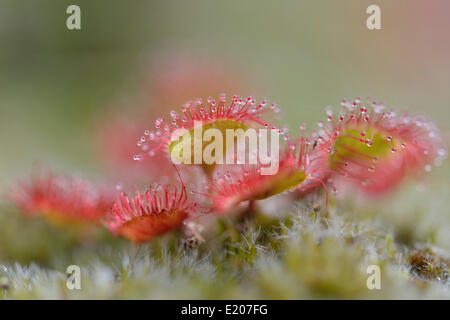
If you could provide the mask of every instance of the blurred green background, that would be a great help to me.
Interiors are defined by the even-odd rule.
[[[282,106],[284,122],[294,129],[303,121],[311,128],[324,115],[324,107],[328,105],[338,106],[341,98],[360,96],[381,99],[389,106],[423,113],[437,122],[447,140],[449,135],[450,67],[450,2],[435,0],[426,1],[324,0],[305,1],[293,0],[164,1],[50,0],[31,1],[23,0],[0,0],[0,188],[4,188],[19,176],[27,175],[34,160],[61,170],[83,172],[88,176],[102,173],[102,163],[97,156],[94,136],[98,122],[107,115],[111,107],[119,104],[131,109],[136,107],[122,102],[142,94],[153,57],[187,51],[234,63],[259,88],[254,92],[236,92],[245,96],[252,94],[266,97]],[[366,8],[371,4],[379,4],[381,8],[382,30],[369,31],[366,27]],[[80,5],[82,30],[69,31],[66,27],[66,8],[71,4]]]

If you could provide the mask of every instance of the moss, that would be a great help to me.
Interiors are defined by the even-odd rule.
[[[1,222],[8,221],[8,227],[17,226],[17,230],[0,233],[2,244],[0,255],[0,297],[6,299],[257,299],[304,299],[323,298],[327,299],[404,298],[449,298],[447,275],[448,261],[441,255],[429,250],[417,250],[399,260],[404,245],[396,241],[391,232],[367,217],[363,220],[337,203],[332,212],[328,218],[315,211],[313,203],[282,217],[267,216],[262,213],[264,207],[260,206],[252,219],[241,220],[239,216],[216,219],[201,245],[187,250],[180,239],[181,235],[175,233],[160,237],[149,243],[134,245],[124,240],[107,237],[97,237],[86,243],[74,242],[63,250],[57,240],[64,238],[64,234],[31,220],[24,220],[14,212],[0,216]],[[82,276],[82,290],[69,290],[66,286],[66,267],[73,264],[80,265]],[[382,290],[370,290],[366,287],[367,267],[373,264],[379,265],[382,271]],[[26,260],[20,264],[16,262],[30,250],[44,246],[45,258],[36,259],[39,265]],[[31,236],[17,240],[18,230],[27,230]],[[47,237],[50,230],[55,233],[51,241]],[[414,281],[410,279],[422,279],[427,281]],[[6,243],[15,250],[8,250]],[[31,230],[37,235],[32,237]]]
[[[410,272],[414,275],[425,280],[433,280],[445,283],[449,280],[448,270],[450,261],[437,254],[432,250],[428,248],[411,252],[409,260],[411,267]]]

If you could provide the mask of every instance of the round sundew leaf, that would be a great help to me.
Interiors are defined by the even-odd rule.
[[[238,140],[250,127],[241,122],[229,120],[218,120],[213,122],[204,124],[199,128],[194,128],[188,131],[169,144],[168,149],[169,154],[175,159],[184,164],[195,164],[195,145],[201,145],[201,155],[197,155],[197,159],[201,159],[201,165],[209,165],[204,162],[203,155],[207,146],[214,142],[214,138],[210,141],[206,141],[202,138],[205,132],[210,129],[216,129],[222,135],[222,155],[224,155],[230,150],[232,146],[236,146]],[[184,159],[183,149],[190,147],[190,159]],[[231,139],[227,139],[227,130],[233,130],[237,134]],[[195,136],[195,130],[201,129],[201,136]],[[212,155],[215,156],[214,152]]]
[[[144,153],[135,155],[135,159],[139,161],[147,156],[152,157],[157,152],[168,153],[175,164],[194,164],[201,165],[207,175],[211,176],[216,164],[232,161],[224,161],[224,154],[228,160],[231,154],[234,160],[236,155],[241,155],[240,151],[231,153],[228,146],[234,141],[239,142],[239,134],[246,136],[254,135],[252,131],[248,132],[248,128],[267,128],[271,130],[277,130],[272,124],[264,119],[263,114],[267,111],[278,112],[278,107],[273,103],[268,110],[267,100],[263,99],[257,104],[256,100],[251,97],[244,98],[234,95],[231,101],[227,103],[225,95],[221,95],[218,101],[210,97],[205,101],[198,99],[194,102],[190,101],[184,104],[181,109],[181,114],[171,110],[171,120],[160,117],[155,122],[156,131],[147,130],[137,143]],[[226,139],[227,130],[231,130],[235,139]],[[215,129],[215,131],[207,131],[202,139],[199,131],[204,132],[209,129]],[[224,140],[218,141],[220,136],[224,136]],[[283,133],[280,128],[277,133]],[[201,140],[194,144],[196,139]],[[241,133],[234,131],[238,129]],[[249,141],[254,144],[253,139]]]
[[[348,161],[366,162],[385,157],[389,155],[392,147],[389,142],[387,142],[382,134],[378,132],[372,133],[372,129],[368,128],[365,130],[349,128],[337,138],[334,144],[333,153],[330,157],[330,167],[334,170],[340,165]],[[361,132],[365,132],[365,136],[361,137]],[[370,143],[366,143],[366,139],[369,139]],[[390,143],[395,143],[392,139]]]
[[[267,198],[281,193],[287,191],[292,190],[298,187],[302,183],[306,180],[307,176],[303,171],[298,170],[294,171],[288,170],[284,170],[272,176],[268,176],[268,184],[262,193],[261,193],[254,198],[257,200],[262,200]]]
[[[187,212],[182,210],[170,211],[165,210],[160,213],[138,217],[136,217],[125,223],[118,229],[118,233],[136,243],[139,243],[160,235],[169,231],[180,227],[187,216]]]
[[[298,188],[307,178],[307,174],[303,171],[292,168],[284,168],[274,175],[262,175],[258,174],[250,176],[246,179],[233,183],[229,184],[225,181],[224,189],[218,194],[213,197],[216,209],[220,211],[225,211],[239,203],[244,201],[257,200],[262,200],[279,194],[283,192]]]

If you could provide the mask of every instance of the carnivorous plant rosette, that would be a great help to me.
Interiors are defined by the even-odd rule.
[[[402,182],[409,175],[419,177],[425,172],[431,170],[433,165],[439,165],[446,156],[447,152],[436,126],[421,116],[411,116],[405,113],[397,115],[394,111],[385,109],[384,104],[368,98],[367,103],[362,103],[360,97],[353,101],[345,99],[341,103],[343,108],[339,114],[335,115],[331,109],[327,110],[328,122],[319,122],[319,129],[317,133],[317,151],[326,161],[328,170],[336,177],[344,177],[340,180],[355,182],[362,187],[363,191],[368,194],[383,194],[390,191]]]
[[[280,156],[277,173],[269,175],[262,175],[263,164],[259,164],[252,166],[239,166],[226,171],[224,174],[216,174],[213,179],[213,186],[211,192],[211,196],[214,210],[220,212],[226,212],[231,208],[244,201],[252,201],[265,199],[284,192],[295,191],[307,192],[313,190],[319,186],[324,186],[327,193],[324,181],[325,179],[323,167],[322,158],[315,156],[312,147],[312,143],[310,139],[303,136],[304,126],[302,126],[302,136],[296,141],[289,141],[288,135],[286,138],[288,142]]]
[[[209,176],[212,173],[215,163],[207,163],[201,158],[199,163],[196,161],[198,154],[195,144],[200,144],[200,151],[202,156],[209,143],[203,139],[203,136],[197,137],[195,133],[195,128],[200,129],[204,132],[209,129],[214,129],[219,130],[224,138],[222,154],[228,152],[227,147],[236,140],[234,139],[227,139],[226,131],[229,129],[234,130],[241,130],[245,131],[250,128],[262,127],[277,130],[272,124],[262,118],[263,114],[270,110],[276,112],[280,109],[275,105],[268,106],[267,100],[262,100],[258,105],[255,99],[249,97],[244,99],[237,96],[233,96],[231,101],[228,105],[225,96],[221,95],[218,102],[212,98],[208,98],[206,108],[204,102],[201,98],[194,102],[189,102],[182,106],[182,114],[180,115],[175,111],[170,112],[171,120],[160,118],[155,121],[156,131],[147,130],[138,143],[144,153],[135,155],[134,160],[141,160],[148,156],[152,156],[159,152],[163,152],[170,156],[174,150],[187,140],[191,148],[191,152],[188,160],[189,164],[199,164]],[[175,134],[179,129],[183,129],[185,133],[180,137]],[[183,154],[176,154],[176,157],[183,158]]]
[[[180,176],[181,188],[171,185],[158,185],[152,188],[147,189],[144,193],[136,192],[135,196],[129,196],[124,193],[121,193],[106,216],[105,223],[112,233],[126,238],[136,243],[140,243],[148,240],[160,235],[180,228],[186,220],[194,215],[197,207],[196,202],[188,200],[186,188]]]
[[[114,197],[114,193],[111,189],[95,187],[89,182],[81,179],[60,174],[56,174],[50,171],[43,172],[39,170],[34,172],[30,181],[19,181],[17,185],[13,187],[7,195],[10,200],[28,216],[32,217],[37,216],[41,216],[52,224],[59,226],[74,227],[92,224],[97,224],[101,218],[103,218],[113,203]]]

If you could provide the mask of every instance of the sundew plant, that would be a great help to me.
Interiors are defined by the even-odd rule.
[[[142,164],[141,169],[148,186],[140,190],[137,183],[96,185],[92,182],[36,166],[30,178],[21,180],[6,193],[6,198],[12,205],[8,208],[22,213],[25,218],[9,217],[24,226],[25,232],[17,236],[36,240],[20,249],[39,250],[39,242],[57,241],[42,258],[39,253],[35,258],[45,263],[26,265],[6,263],[2,265],[2,297],[8,298],[344,298],[445,297],[448,290],[448,258],[444,252],[427,244],[410,243],[373,221],[379,213],[371,209],[372,204],[414,180],[424,179],[427,172],[445,161],[447,152],[437,127],[423,116],[397,112],[372,99],[343,99],[338,110],[326,109],[326,117],[307,135],[305,123],[299,124],[300,131],[291,135],[287,127],[279,128],[270,123],[280,108],[264,99],[259,103],[252,97],[244,98],[234,95],[228,104],[224,93],[217,101],[209,96],[206,107],[201,99],[183,104],[180,114],[173,109],[169,119],[157,117],[153,128],[136,137],[136,148],[141,153],[129,156]],[[261,164],[173,164],[169,153],[175,142],[170,132],[181,127],[192,131],[194,119],[205,127],[219,130],[263,127],[276,132],[282,142],[279,152],[277,173],[262,175]],[[81,265],[83,288],[73,291],[67,285],[62,265]],[[376,265],[383,272],[385,291],[373,291],[366,280],[368,267]],[[151,161],[158,152],[165,155],[162,160]],[[146,166],[156,166],[157,174],[150,174]],[[203,141],[199,149],[203,151],[209,145]],[[121,164],[119,169],[126,171],[128,166]],[[363,212],[364,219],[353,212]]]

